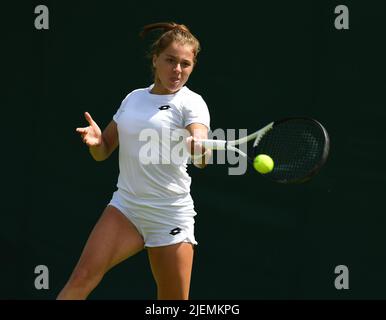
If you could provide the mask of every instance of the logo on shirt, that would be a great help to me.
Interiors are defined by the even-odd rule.
[[[160,106],[159,109],[160,110],[166,110],[170,108],[172,108],[168,105],[162,105],[164,106]]]
[[[177,227],[173,229],[170,231],[170,234],[174,236],[180,233],[181,232],[181,228]]]

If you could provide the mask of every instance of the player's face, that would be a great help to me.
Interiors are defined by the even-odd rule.
[[[155,84],[152,92],[156,94],[173,94],[182,88],[187,81],[194,67],[194,58],[193,47],[187,44],[183,45],[174,41],[162,52],[157,56],[153,56],[153,66],[155,69]]]

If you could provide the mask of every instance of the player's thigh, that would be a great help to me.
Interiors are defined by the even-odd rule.
[[[190,282],[193,260],[194,252],[193,245],[190,243],[183,242],[177,244],[159,247],[152,247],[148,248],[148,255],[153,275],[157,283],[158,287],[169,287],[174,286],[185,291],[189,291]]]
[[[142,237],[134,225],[116,208],[112,206],[107,206],[100,218],[94,227],[87,241],[80,258],[77,267],[92,273],[104,273],[120,262],[142,250],[144,246],[144,242]]]

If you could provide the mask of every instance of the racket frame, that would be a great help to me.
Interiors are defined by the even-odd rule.
[[[320,170],[327,160],[330,149],[330,139],[327,131],[321,123],[314,119],[309,117],[288,117],[278,120],[274,121],[268,124],[259,130],[245,137],[236,140],[226,141],[228,140],[223,140],[203,139],[199,140],[202,144],[204,148],[215,150],[228,150],[233,151],[238,153],[242,156],[247,158],[250,163],[253,163],[253,159],[247,155],[247,154],[235,147],[237,145],[243,144],[255,139],[253,145],[254,149],[259,143],[262,137],[269,131],[276,126],[289,121],[300,120],[311,121],[320,128],[323,133],[324,137],[325,144],[323,150],[320,161],[317,163],[313,169],[311,169],[307,175],[301,179],[291,181],[285,180],[273,180],[277,182],[286,184],[291,183],[302,183],[309,180],[313,176]]]

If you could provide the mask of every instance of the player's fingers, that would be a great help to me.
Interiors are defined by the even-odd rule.
[[[88,132],[88,128],[76,128],[76,132],[83,134],[83,133],[87,133]]]
[[[193,138],[194,137],[190,136],[186,138],[186,143],[190,145],[192,143],[193,139]]]
[[[187,137],[185,141],[186,141],[186,146],[191,154],[192,151],[193,149],[193,138],[194,137],[190,136],[188,137]]]
[[[189,136],[186,140],[189,144],[195,147],[199,147],[203,145],[202,144],[200,140],[193,136]]]
[[[94,122],[91,116],[88,112],[85,112],[84,114],[87,121],[91,126]]]
[[[201,140],[195,137],[193,137],[193,142],[192,140],[194,153],[196,155],[200,155],[204,153],[206,151]]]
[[[200,155],[205,151],[204,149],[201,141],[193,136],[190,136],[186,138],[186,144],[190,154],[195,155]]]

